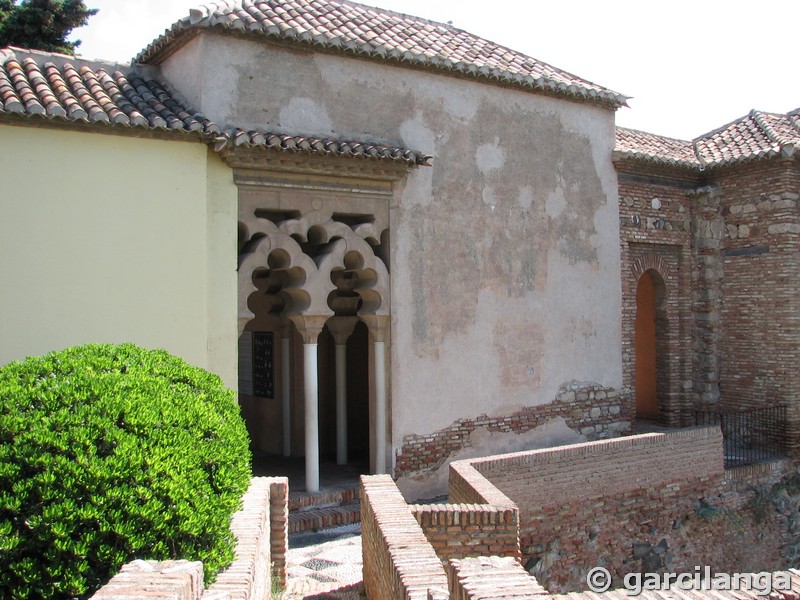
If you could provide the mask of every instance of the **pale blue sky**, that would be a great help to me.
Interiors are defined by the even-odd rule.
[[[794,26],[800,21],[800,0],[763,0],[759,2],[736,0],[621,0],[609,2],[584,0],[372,0],[365,3],[452,24],[632,97],[630,107],[618,110],[617,124],[687,140],[730,122],[754,109],[783,113],[800,106],[800,79],[796,71],[797,44]],[[127,61],[176,20],[187,15],[190,7],[204,4],[203,0],[85,0],[86,4],[101,11],[73,36],[84,40],[79,52],[87,57]]]

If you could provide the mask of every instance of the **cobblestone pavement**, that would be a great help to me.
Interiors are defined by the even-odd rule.
[[[360,523],[323,531],[290,535],[287,557],[287,588],[281,600],[322,600],[327,599],[350,600],[361,600],[367,598],[363,592]]]

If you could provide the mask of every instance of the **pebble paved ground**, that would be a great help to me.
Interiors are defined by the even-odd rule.
[[[361,600],[366,598],[363,589],[361,538],[360,523],[323,531],[290,535],[287,557],[287,587],[281,600],[322,600],[327,599],[350,600]]]

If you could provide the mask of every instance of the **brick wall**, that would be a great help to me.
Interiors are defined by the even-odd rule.
[[[496,600],[507,599],[532,600],[549,598],[549,593],[513,559],[494,556],[450,560],[446,565],[450,596],[450,600]]]
[[[635,405],[635,347],[636,285],[645,270],[663,279],[664,301],[657,314],[657,382],[661,420],[670,425],[690,425],[693,409],[735,411],[784,403],[792,405],[785,437],[794,458],[800,457],[800,379],[794,367],[800,359],[800,252],[800,165],[795,158],[776,157],[703,170],[654,164],[643,160],[618,159],[623,309],[623,392],[631,392],[631,404]]]
[[[410,509],[437,555],[443,561],[474,556],[500,556],[520,559],[518,512],[515,507],[503,507],[475,504],[430,504],[428,505],[412,505]]]
[[[798,396],[800,385],[795,366],[800,358],[800,300],[798,285],[800,237],[799,185],[797,167],[786,169],[795,162],[767,161],[724,171],[717,176],[720,192],[720,204],[725,226],[723,254],[724,274],[722,289],[724,301],[721,317],[721,332],[726,344],[720,373],[721,393],[729,404],[744,407],[772,405]]]
[[[534,429],[556,418],[564,418],[567,426],[590,439],[597,439],[613,437],[630,432],[630,423],[633,416],[627,399],[615,389],[593,384],[571,382],[560,387],[554,402],[544,405],[526,408],[510,415],[490,417],[486,415],[460,419],[449,427],[426,435],[410,435],[405,437],[396,457],[395,473],[397,477],[428,470],[435,470],[445,463],[451,456],[470,445],[470,434],[478,428],[484,428],[490,432],[513,433],[520,434]]]
[[[447,579],[443,566],[391,477],[387,475],[361,476],[360,493],[362,520],[362,545],[364,585],[367,597],[385,600],[428,599],[429,591],[433,590],[446,599]]]
[[[737,492],[745,483],[774,481],[776,473],[752,468],[728,479],[724,469],[721,431],[717,428],[696,428],[661,434],[656,433],[472,460],[468,463],[519,507],[520,543],[524,564],[550,592],[583,590],[587,573],[593,566],[603,566],[617,579],[632,571],[691,571],[696,564],[707,564],[720,571],[743,572],[779,567],[785,563],[783,532],[787,530],[779,515],[769,515],[770,523],[760,525],[750,510],[751,492]]]
[[[645,273],[653,274],[663,298],[657,310],[657,386],[661,420],[672,427],[687,424],[692,399],[691,318],[691,277],[692,201],[689,194],[696,186],[693,175],[680,170],[651,166],[646,170],[635,164],[618,165],[621,257],[623,382],[633,411],[635,404],[635,379],[636,355],[634,346],[637,284]]]
[[[258,477],[252,479],[250,487],[243,497],[243,506],[232,518],[231,529],[236,539],[235,561],[217,576],[217,580],[204,591],[202,563],[185,561],[158,562],[137,560],[123,566],[121,572],[95,594],[94,599],[121,600],[125,598],[135,599],[144,597],[167,600],[220,600],[232,598],[266,598],[270,596],[273,580],[280,588],[286,585],[285,561],[288,539],[288,480],[284,477]]]
[[[407,506],[389,476],[362,477],[362,505],[365,583],[369,597],[401,598],[411,583],[420,583],[408,597],[423,597],[441,577],[431,558],[447,559],[448,591],[429,598],[479,599],[544,596],[540,583],[551,593],[584,590],[587,572],[597,565],[609,570],[615,587],[620,587],[625,574],[645,572],[692,573],[697,565],[708,566],[716,573],[744,573],[778,569],[800,554],[799,495],[790,495],[800,479],[784,480],[789,461],[724,471],[721,432],[716,428],[696,428],[661,434],[649,434],[535,451],[453,462],[450,466],[450,499],[463,505]],[[450,524],[455,546],[476,538],[475,551],[491,551],[490,507],[520,521],[522,565],[513,556],[485,558],[474,555],[457,560],[440,533]],[[498,549],[509,539],[510,528],[499,527]]]
[[[708,427],[676,431],[668,434],[654,433],[484,458],[470,461],[473,467],[519,506],[523,523],[531,514],[549,506],[562,506],[685,479],[689,476],[723,482],[724,476],[721,433],[718,428]]]

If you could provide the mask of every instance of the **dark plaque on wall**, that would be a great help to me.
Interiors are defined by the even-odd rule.
[[[274,387],[273,366],[274,359],[273,332],[253,332],[253,392],[255,396],[266,398],[274,398]]]

